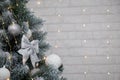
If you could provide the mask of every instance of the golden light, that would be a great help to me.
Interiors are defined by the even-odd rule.
[[[38,5],[42,3],[40,2],[39,0],[37,3]]]
[[[8,80],[10,80],[10,78],[5,79]]]

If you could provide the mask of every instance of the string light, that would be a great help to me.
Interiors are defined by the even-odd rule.
[[[81,25],[84,27],[86,27],[86,24]]]
[[[85,43],[88,41],[86,40],[82,41]]]
[[[59,28],[57,32],[61,32]]]
[[[38,1],[37,3],[39,6],[40,2],[40,1]]]
[[[87,73],[88,72],[84,72],[85,76]]]
[[[55,45],[55,48],[58,48],[58,45]]]
[[[110,28],[110,25],[107,25],[107,28]]]
[[[109,55],[108,57],[107,55],[107,59],[110,59]]]
[[[112,73],[109,72],[106,74],[110,75]]]
[[[39,65],[39,63],[36,63],[36,67],[40,66]]]
[[[85,9],[81,10],[84,12],[87,10]]]
[[[108,9],[105,11],[110,12],[110,10]]]
[[[6,80],[10,80],[8,77]]]
[[[9,55],[8,59],[11,60],[12,56],[13,55]]]
[[[83,57],[86,59],[89,57],[85,56]]]
[[[56,16],[61,17],[61,15],[59,14]]]
[[[48,58],[45,56],[44,55],[43,60],[46,60]]]
[[[105,42],[108,44],[110,44],[110,41],[108,40]]]
[[[11,49],[11,47],[9,39],[6,33],[4,33],[4,37],[6,38],[6,43],[7,41],[9,48],[10,46],[10,54],[12,52]],[[2,18],[2,27],[4,31],[5,29],[4,24],[4,20]]]
[[[17,3],[16,6],[19,6]]]

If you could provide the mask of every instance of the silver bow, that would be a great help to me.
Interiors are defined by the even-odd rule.
[[[39,61],[40,61],[37,55],[37,54],[39,51],[39,43],[38,45],[39,41],[37,40],[33,40],[31,43],[25,35],[23,35],[21,44],[21,48],[18,52],[23,56],[23,64],[25,64],[29,57],[30,57],[33,67],[35,67],[35,63]]]

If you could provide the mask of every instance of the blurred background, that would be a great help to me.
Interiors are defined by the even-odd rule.
[[[44,26],[41,30],[49,32],[48,33],[46,42],[47,41],[52,46],[48,52],[45,54],[50,53],[48,54],[53,53],[58,54],[62,58],[65,70],[64,71],[63,75],[70,80],[120,80],[120,0],[31,0],[28,4],[28,8],[32,11],[33,11],[36,16],[42,18],[44,21],[45,19]]]

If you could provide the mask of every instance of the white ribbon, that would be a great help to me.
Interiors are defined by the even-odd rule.
[[[23,35],[21,44],[21,48],[18,52],[23,56],[23,64],[25,64],[29,57],[30,57],[33,67],[35,67],[35,63],[39,61],[40,61],[36,53],[40,52],[39,51],[39,41],[37,40],[33,40],[31,43],[25,35]]]

